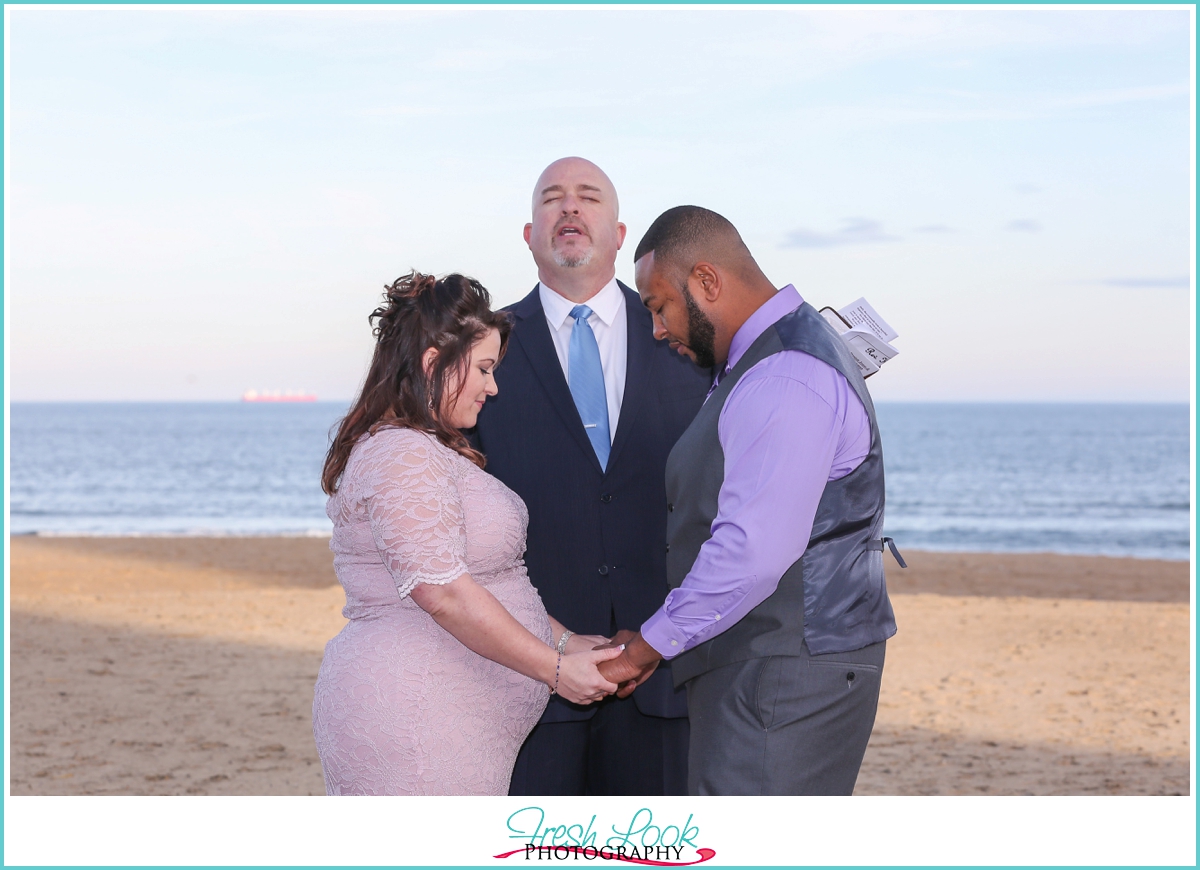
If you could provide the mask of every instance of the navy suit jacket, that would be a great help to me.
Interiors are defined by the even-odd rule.
[[[651,317],[634,291],[620,283],[625,298],[628,332],[626,385],[607,471],[603,471],[585,432],[555,350],[537,289],[508,309],[514,321],[506,357],[495,370],[498,392],[482,410],[472,439],[487,458],[486,469],[523,498],[530,513],[525,561],[532,581],[550,614],[577,633],[609,635],[614,614],[617,627],[635,630],[661,606],[667,594],[665,555],[666,517],[665,466],[668,453],[699,410],[710,383],[709,374],[652,337]],[[643,714],[666,717],[687,716],[685,691],[675,691],[665,663],[632,697]],[[568,721],[591,717],[595,706],[581,707],[554,696],[541,721]]]

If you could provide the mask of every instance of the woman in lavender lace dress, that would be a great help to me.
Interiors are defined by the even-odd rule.
[[[315,689],[312,724],[329,794],[506,794],[517,752],[555,690],[575,703],[587,704],[617,690],[595,667],[620,650],[591,650],[605,638],[573,635],[548,615],[522,564],[528,515],[520,497],[482,470],[483,460],[458,430],[472,427],[487,396],[497,393],[492,371],[503,355],[509,330],[507,318],[490,310],[488,292],[473,280],[455,274],[439,280],[413,272],[387,289],[386,302],[371,315],[378,343],[362,392],[341,424],[326,460],[323,478],[333,530],[334,569],[346,593],[346,627],[327,644]]]

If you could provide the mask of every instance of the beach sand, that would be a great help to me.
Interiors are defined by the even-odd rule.
[[[324,644],[345,622],[325,538],[13,538],[11,542],[11,791],[12,795],[145,794],[322,794],[323,782],[309,724],[312,690]],[[889,644],[878,718],[856,790],[857,794],[1189,794],[1189,568],[1186,563],[1048,555],[945,554],[908,552],[909,570],[888,564],[888,578],[900,631]]]

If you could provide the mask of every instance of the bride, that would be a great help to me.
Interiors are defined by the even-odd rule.
[[[342,422],[327,455],[322,481],[333,526],[334,569],[345,591],[347,626],[327,644],[314,692],[313,727],[328,794],[506,794],[517,752],[553,693],[586,705],[618,689],[598,673],[597,664],[619,654],[621,649],[592,650],[606,638],[574,635],[548,615],[522,564],[528,515],[522,499],[482,469],[484,461],[458,430],[472,427],[486,398],[497,391],[492,372],[504,354],[510,325],[503,314],[491,311],[489,293],[477,282],[458,274],[436,279],[413,271],[387,288],[385,303],[371,314],[377,345],[362,391]]]

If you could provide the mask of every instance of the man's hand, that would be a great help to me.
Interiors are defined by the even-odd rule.
[[[624,643],[626,648],[619,657],[600,663],[598,667],[602,676],[620,686],[616,695],[621,698],[627,697],[653,673],[661,659],[661,655],[642,638],[639,632],[623,630],[618,632],[610,643],[598,648],[615,646]]]

